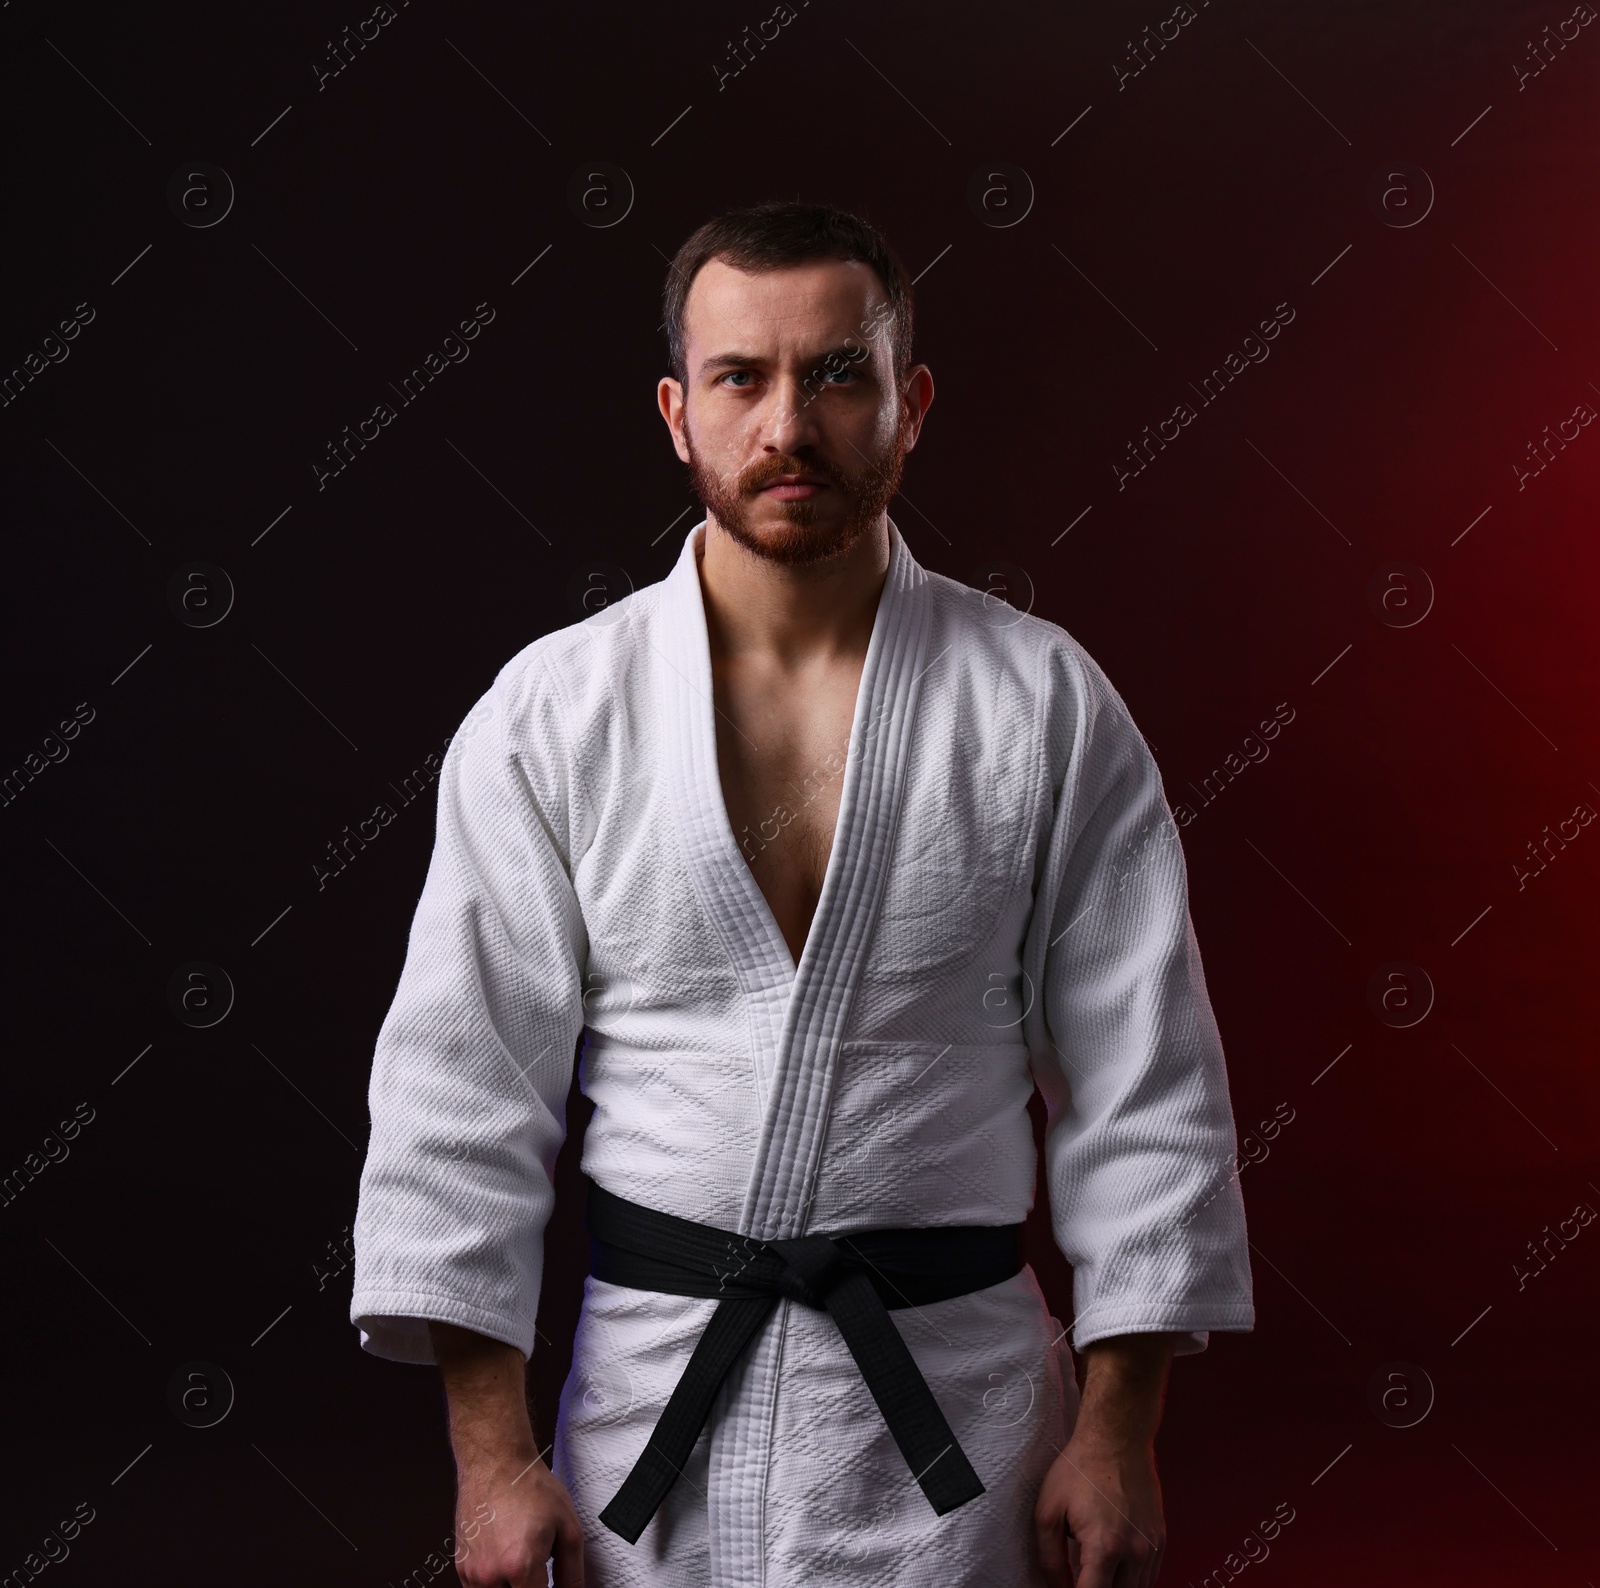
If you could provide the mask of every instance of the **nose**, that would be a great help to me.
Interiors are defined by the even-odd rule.
[[[790,372],[774,381],[761,416],[761,442],[766,449],[789,455],[799,455],[819,441],[821,433],[816,405],[800,379]]]

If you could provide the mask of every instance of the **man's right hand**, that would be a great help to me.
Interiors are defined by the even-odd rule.
[[[526,1398],[525,1361],[520,1349],[455,1325],[433,1321],[429,1332],[446,1390],[458,1482],[456,1569],[464,1588],[549,1588],[548,1562],[553,1559],[555,1588],[582,1588],[584,1579],[582,1527],[570,1495],[539,1455]]]
[[[568,1490],[535,1453],[530,1460],[494,1459],[458,1468],[456,1572],[465,1588],[547,1588],[550,1579],[547,1564],[553,1556],[555,1588],[581,1588],[584,1582],[582,1528]]]

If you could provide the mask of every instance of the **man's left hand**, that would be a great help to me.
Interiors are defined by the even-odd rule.
[[[1040,1558],[1053,1588],[1153,1588],[1166,1543],[1161,1494],[1152,1448],[1112,1448],[1081,1434],[1073,1438],[1051,1466],[1042,1485],[1034,1515]]]
[[[1153,1446],[1172,1356],[1181,1337],[1173,1333],[1150,1332],[1099,1339],[1084,1347],[1085,1380],[1069,1443],[1050,1468],[1041,1487],[1034,1514],[1039,1556],[1051,1588],[1153,1588],[1165,1546],[1165,1529]]]

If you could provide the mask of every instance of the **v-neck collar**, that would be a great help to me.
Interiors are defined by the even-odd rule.
[[[890,519],[890,558],[858,686],[833,841],[820,894],[798,966],[733,834],[719,775],[709,638],[697,560],[705,528],[704,518],[686,536],[677,562],[664,583],[661,632],[655,643],[664,663],[660,680],[671,800],[690,875],[751,1006],[756,1088],[765,1115],[789,1087],[786,1070],[819,1043],[831,1053],[837,1047],[887,875],[887,855],[900,809],[905,767],[929,634],[927,577]],[[755,1217],[763,1222],[770,1196],[752,1183]]]

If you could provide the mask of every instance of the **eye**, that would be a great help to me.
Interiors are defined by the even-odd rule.
[[[842,376],[848,379],[853,380],[857,378],[857,372],[853,370],[844,368],[828,371],[829,378],[838,376]]]
[[[753,380],[753,375],[751,371],[739,369],[735,369],[725,373],[721,380],[726,381],[737,378]],[[733,389],[746,389],[740,386]]]

